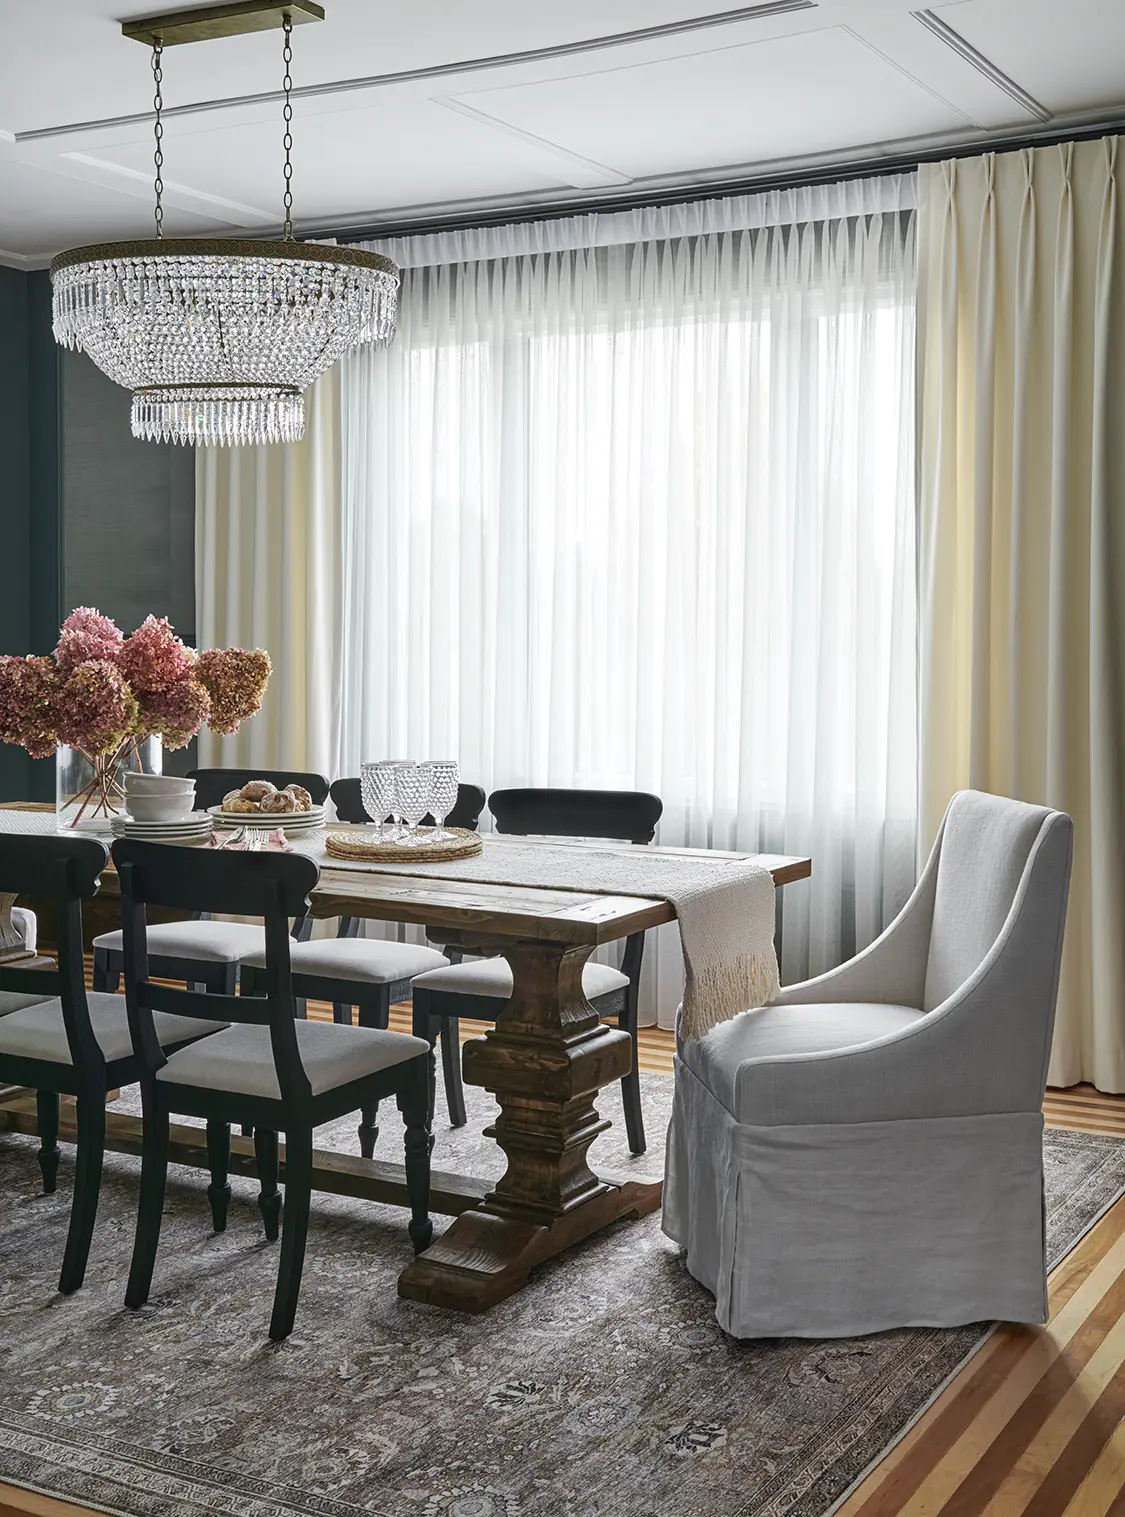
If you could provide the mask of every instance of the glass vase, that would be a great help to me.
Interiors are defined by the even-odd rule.
[[[123,778],[127,771],[162,774],[162,742],[158,734],[128,739],[114,751],[92,756],[77,748],[60,744],[56,754],[56,804],[58,830],[75,830],[109,834],[113,818],[125,810]]]

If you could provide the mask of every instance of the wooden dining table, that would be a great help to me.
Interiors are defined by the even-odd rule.
[[[675,920],[673,907],[663,899],[427,877],[397,866],[394,874],[325,867],[309,900],[315,918],[346,916],[426,926],[434,939],[471,954],[502,955],[513,969],[514,992],[493,1026],[463,1046],[463,1079],[492,1093],[500,1113],[485,1133],[504,1151],[508,1169],[498,1182],[435,1171],[431,1178],[431,1209],[456,1219],[398,1278],[399,1295],[449,1308],[479,1313],[523,1287],[534,1269],[572,1244],[624,1217],[640,1217],[660,1205],[661,1181],[599,1175],[588,1164],[588,1149],[610,1125],[594,1105],[602,1087],[618,1081],[632,1067],[629,1033],[603,1023],[582,992],[582,969],[596,948]],[[405,1173],[401,1165],[320,1149],[314,1152],[313,1188],[383,1203],[406,1205]],[[809,858],[648,847],[649,852],[715,860],[744,858],[768,868],[777,886],[807,878],[812,868]],[[171,1131],[171,1162],[208,1167],[203,1129],[176,1123]],[[106,1125],[106,1148],[139,1154],[142,1134],[140,1118],[109,1112]],[[36,1131],[34,1096],[16,1094],[0,1104],[0,1131]],[[252,1139],[234,1137],[230,1148],[233,1173],[256,1174]],[[550,846],[635,849],[634,845],[552,838]],[[107,869],[99,899],[118,895],[116,875]],[[74,1142],[74,1125],[65,1121],[59,1137]]]

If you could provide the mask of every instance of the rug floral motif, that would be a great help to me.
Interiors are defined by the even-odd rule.
[[[618,1225],[546,1266],[523,1292],[479,1318],[398,1300],[395,1279],[410,1257],[404,1211],[318,1194],[295,1332],[279,1347],[266,1339],[277,1253],[262,1237],[251,1183],[237,1180],[227,1232],[212,1236],[202,1172],[173,1168],[151,1302],[138,1314],[121,1306],[134,1220],[138,1163],[126,1156],[109,1155],[87,1284],[68,1300],[55,1293],[68,1216],[71,1162],[66,1152],[55,1197],[39,1196],[34,1140],[3,1134],[0,1143],[0,1479],[130,1517],[634,1517],[823,1517],[915,1417],[989,1329],[909,1330],[846,1341],[735,1342],[718,1329],[710,1296],[691,1278],[654,1217]],[[1125,1144],[1096,1134],[1050,1131],[1046,1143],[1049,1250],[1056,1262],[1125,1186]],[[644,1086],[650,1153],[632,1161],[625,1148],[616,1092],[604,1098],[615,1125],[593,1150],[596,1163],[613,1172],[659,1173],[672,1081],[649,1075]],[[454,1133],[440,1121],[434,1163],[441,1169],[495,1174],[498,1150],[479,1134],[489,1116],[489,1098],[469,1090],[469,1127]],[[396,1112],[387,1107],[376,1152],[396,1159],[401,1139]],[[319,1145],[358,1151],[350,1120],[320,1133]]]

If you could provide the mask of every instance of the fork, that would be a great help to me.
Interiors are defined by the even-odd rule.
[[[258,851],[262,850],[263,840],[262,830],[253,828],[248,831],[245,841],[245,851],[249,852],[254,851]]]

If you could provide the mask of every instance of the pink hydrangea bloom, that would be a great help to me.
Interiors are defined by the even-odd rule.
[[[116,661],[124,642],[123,635],[112,620],[91,607],[78,607],[73,610],[63,623],[54,656],[63,675],[69,674],[81,663],[92,660]]]
[[[90,660],[79,665],[56,690],[52,704],[58,739],[93,756],[114,750],[135,726],[138,713],[137,701],[115,665],[105,660]]]
[[[1,656],[0,661],[0,741],[21,745],[35,758],[49,757],[57,746],[52,698],[60,683],[56,666],[50,658],[35,656]]]
[[[136,694],[168,690],[175,685],[195,676],[195,656],[175,634],[167,618],[151,616],[124,642],[118,661],[122,673]]]
[[[206,689],[197,679],[181,681],[165,690],[142,693],[138,698],[139,710],[137,725],[139,730],[146,733],[160,733],[165,747],[172,749],[183,748],[195,735],[210,712],[210,698]]]
[[[211,699],[211,707],[208,724],[212,731],[224,734],[234,733],[243,720],[259,710],[273,667],[268,654],[264,649],[233,649],[208,649],[198,656],[198,677],[206,687]]]

